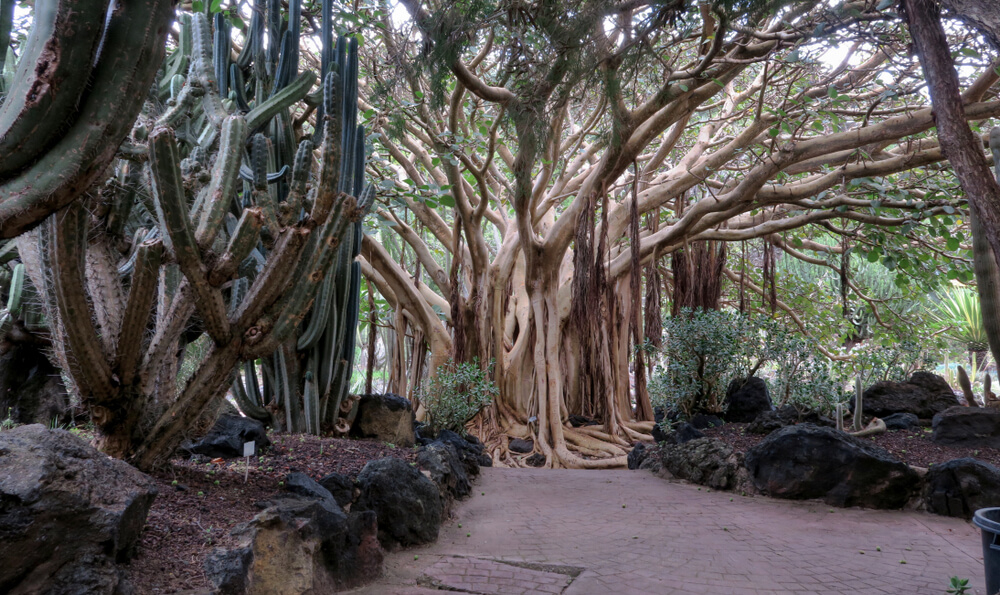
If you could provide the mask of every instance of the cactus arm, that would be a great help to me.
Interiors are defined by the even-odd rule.
[[[116,191],[108,216],[106,225],[107,235],[111,237],[121,237],[129,217],[136,202],[136,189],[140,182],[139,167],[130,164],[124,182]]]
[[[246,93],[246,84],[242,72],[237,64],[230,64],[229,79],[229,86],[239,110],[247,113],[250,109]]]
[[[269,151],[267,138],[262,134],[257,133],[253,138],[251,156],[253,164],[253,191],[252,195],[256,206],[260,207],[264,216],[265,224],[273,235],[280,231],[276,207],[268,188],[268,180],[267,171]]]
[[[204,90],[200,83],[196,80],[192,80],[182,86],[177,96],[173,99],[173,103],[161,116],[156,122],[154,127],[176,127],[181,123],[183,119],[189,115],[196,99],[204,95]]]
[[[200,248],[206,249],[210,248],[222,225],[223,219],[232,201],[239,178],[239,168],[247,130],[245,119],[239,115],[228,117],[223,124],[219,149],[212,171],[211,181],[206,190],[207,205],[203,209],[194,238]]]
[[[219,85],[215,74],[212,48],[213,44],[213,37],[208,17],[201,13],[197,13],[192,16],[192,51],[194,59],[192,66],[191,77],[197,80],[205,91],[202,102],[204,112],[213,126],[220,126],[228,115],[222,104]]]
[[[315,191],[315,197],[311,216],[314,221],[324,221],[331,208],[336,197],[339,186],[341,151],[340,139],[341,135],[342,117],[340,107],[343,91],[341,78],[335,69],[328,74],[324,84],[324,101],[326,105],[327,115],[322,125],[324,128],[321,152],[322,157],[319,175],[319,184]]]
[[[973,406],[976,404],[970,380],[966,371],[962,366],[958,366],[958,380],[966,401],[966,405]]]
[[[221,98],[225,99],[229,97],[229,71],[231,44],[229,26],[221,12],[214,15],[214,39],[213,64],[215,72],[215,77],[218,85]]]
[[[862,424],[863,418],[863,394],[861,377],[860,376],[855,379],[855,392],[856,396],[853,420],[853,428],[855,432],[861,431],[863,428]]]
[[[132,275],[131,285],[116,348],[116,362],[114,367],[117,371],[122,384],[128,385],[133,382],[141,356],[142,340],[146,330],[151,308],[155,302],[159,268],[163,249],[160,239],[140,244],[137,253],[135,269]]]
[[[271,416],[265,408],[254,402],[248,394],[238,373],[236,373],[232,383],[233,391],[233,395],[241,412],[247,416],[260,421],[269,421]]]
[[[156,380],[166,359],[174,350],[176,339],[187,325],[195,310],[194,296],[189,281],[183,277],[176,289],[172,300],[157,313],[158,323],[149,344],[140,367],[143,385],[143,391],[149,395],[152,391],[152,385]]]
[[[299,220],[303,203],[307,190],[307,184],[311,170],[313,143],[308,140],[303,140],[299,146],[294,159],[290,189],[286,202],[282,204],[281,219],[282,225],[290,225]]]
[[[306,243],[305,236],[300,230],[288,229],[280,234],[263,270],[254,281],[241,307],[234,316],[236,327],[241,330],[249,329],[272,303],[285,291],[285,285],[293,276],[294,264],[303,252],[303,248]]]
[[[106,30],[101,58],[95,67],[75,123],[65,130],[59,141],[32,165],[10,181],[0,184],[0,237],[7,238],[18,235],[36,225],[47,216],[75,199],[103,175],[148,95],[165,51],[165,38],[173,12],[173,0],[126,0],[126,9],[114,13]]]
[[[10,44],[10,35],[12,30],[14,6],[17,0],[0,0],[0,73],[4,72],[7,54]],[[1,87],[0,92],[5,91]]]
[[[311,71],[304,71],[297,79],[277,93],[253,108],[246,116],[248,126],[251,131],[257,130],[269,121],[282,110],[286,109],[306,96],[316,80],[316,74]]]
[[[84,260],[87,242],[87,215],[80,203],[76,202],[49,218],[45,231],[47,248],[47,267],[52,276],[51,284],[70,353],[70,372],[88,397],[107,397],[113,393],[110,368],[93,323],[93,313],[87,298],[84,276],[85,267]]]
[[[258,0],[254,0],[248,32],[244,45],[237,59],[236,64],[240,69],[244,69],[250,66],[252,60],[261,52],[263,41],[264,25],[263,14],[266,9],[264,1]]]
[[[0,179],[11,176],[41,155],[58,136],[67,120],[71,119],[89,80],[99,47],[108,4],[107,0],[40,0],[35,3],[34,25],[22,53],[14,83],[0,109],[0,156]],[[3,53],[7,51],[8,36],[4,36]]]
[[[142,468],[149,469],[163,463],[165,458],[171,455],[182,434],[188,430],[205,409],[206,405],[220,394],[230,382],[233,369],[238,361],[239,347],[237,342],[232,342],[222,346],[213,346],[174,403],[161,415],[143,440],[132,459],[132,463]]]
[[[6,310],[14,317],[19,315],[21,306],[24,288],[25,267],[23,263],[19,263],[14,266],[11,278],[10,285],[7,290],[8,292],[8,300]]]
[[[98,331],[104,348],[104,353],[110,355],[115,353],[115,343],[121,327],[125,298],[116,265],[117,251],[113,251],[106,236],[99,236],[95,239],[91,240],[85,254],[86,269],[85,280]]]
[[[185,277],[189,280],[207,332],[218,345],[224,344],[230,340],[230,328],[226,315],[226,308],[221,292],[209,284],[187,213],[187,207],[179,165],[179,156],[172,129],[158,127],[150,136],[150,160],[152,189],[157,216],[165,233],[164,237],[166,246],[173,255]]]
[[[256,246],[263,223],[263,217],[259,208],[249,208],[244,210],[233,234],[230,243],[211,273],[209,278],[211,283],[217,286],[229,279],[237,272],[239,266]]]
[[[335,282],[335,275],[327,275],[321,285],[315,302],[312,309],[312,313],[308,324],[298,337],[297,344],[297,349],[301,351],[315,346],[323,334],[330,309]]]

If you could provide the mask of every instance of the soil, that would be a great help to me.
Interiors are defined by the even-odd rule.
[[[883,448],[912,467],[926,468],[958,458],[971,457],[1000,467],[1000,450],[985,447],[975,448],[944,446],[934,443],[931,438],[932,434],[929,426],[912,430],[890,430],[882,434],[860,438]],[[744,453],[764,439],[766,435],[751,434],[745,431],[747,423],[730,423],[701,431],[707,436],[720,439],[738,451]]]
[[[282,491],[283,478],[289,473],[299,471],[318,479],[334,471],[355,478],[368,461],[392,456],[411,461],[415,459],[416,451],[370,440],[355,440],[284,434],[270,436],[273,446],[260,456],[250,458],[248,474],[245,460],[175,459],[168,468],[152,474],[160,490],[150,510],[136,555],[125,568],[136,594],[165,594],[188,590],[208,590],[211,586],[203,571],[203,561],[213,548],[234,546],[229,533],[238,524],[249,521],[266,506],[266,502]]]

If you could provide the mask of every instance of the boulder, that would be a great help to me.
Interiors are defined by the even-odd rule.
[[[329,490],[313,479],[306,474],[301,472],[292,472],[287,475],[284,481],[285,490],[294,494],[305,497],[310,498],[334,501],[334,497]]]
[[[68,431],[50,430],[41,425],[28,425],[0,432],[0,594],[109,594],[127,591],[115,563],[127,561],[134,552],[149,509],[157,493],[153,480],[125,463],[108,457]]]
[[[689,423],[681,423],[676,429],[666,436],[665,442],[669,444],[682,444],[694,440],[705,437],[705,434],[701,432]]]
[[[758,415],[756,419],[746,427],[746,431],[753,434],[766,435],[780,428],[801,423],[809,423],[820,426],[835,427],[835,422],[814,410],[808,409],[801,410],[790,404],[775,410],[764,412]]]
[[[820,498],[829,504],[842,507],[857,506],[876,508],[902,508],[920,481],[917,473],[883,449],[868,441],[856,438],[835,429],[808,424],[800,424],[775,431],[746,453],[745,462],[754,485],[765,494],[775,497],[791,499],[805,499]]]
[[[346,507],[353,502],[355,495],[355,482],[349,477],[339,473],[330,473],[319,480],[318,483],[329,492],[337,503],[342,507]]]
[[[417,464],[438,486],[443,501],[448,508],[452,500],[468,496],[471,492],[471,484],[457,452],[453,445],[440,440],[419,448],[417,456]]]
[[[252,520],[233,529],[236,546],[227,550],[217,548],[210,553],[205,563],[205,572],[219,595],[252,595],[326,593],[358,586],[378,576],[381,572],[383,552],[378,542],[376,515],[370,511],[346,514],[331,500],[308,498],[285,498],[271,505]]]
[[[973,447],[985,447],[1000,448],[1000,410],[992,408],[954,406],[934,416],[932,423],[933,432],[932,440],[940,444]]]
[[[959,400],[945,380],[941,377],[927,372],[915,372],[907,382],[882,381],[866,389],[863,394],[863,415],[884,418],[895,413],[911,413],[922,419],[930,419],[946,409],[960,404]],[[853,412],[853,400],[850,407]]]
[[[724,425],[724,421],[715,415],[699,414],[695,414],[688,423],[696,429],[701,430]]]
[[[189,443],[183,446],[182,450],[190,454],[198,454],[213,458],[231,458],[242,457],[244,442],[255,442],[255,453],[259,453],[270,446],[264,425],[258,420],[229,413],[225,413],[218,418],[205,437],[193,443]]]
[[[670,423],[662,424],[658,422],[653,425],[651,433],[654,440],[657,443],[665,442],[669,440],[670,430]],[[666,431],[664,428],[665,425]]]
[[[414,413],[410,401],[398,395],[388,393],[383,395],[371,394],[362,396],[358,404],[358,412],[350,431],[351,436],[359,438],[373,438],[402,447],[412,447],[416,440],[414,429]]]
[[[627,465],[628,469],[633,470],[639,469],[644,460],[649,456],[651,449],[647,448],[646,444],[642,442],[638,442],[628,454],[627,459]]]
[[[530,466],[538,468],[543,466],[546,460],[545,456],[540,453],[534,453],[525,459],[525,463]]]
[[[534,448],[533,440],[516,438],[509,441],[508,448],[511,452],[523,454],[527,454],[533,452]]]
[[[670,472],[673,476],[716,489],[733,489],[737,482],[737,476],[742,465],[742,457],[721,440],[706,437],[675,445],[667,444],[661,445],[659,452],[662,468]]]
[[[924,480],[924,486],[921,495],[925,508],[929,511],[940,515],[971,519],[977,509],[994,506],[1000,504],[1000,471],[993,465],[971,458],[962,458],[931,466]]]
[[[378,539],[386,549],[398,546],[418,545],[434,541],[437,537],[443,515],[441,498],[437,485],[404,460],[390,457],[367,463],[357,478],[361,493],[352,507],[354,511],[371,510],[378,516]]]
[[[725,399],[726,409],[724,416],[726,421],[730,422],[745,423],[752,422],[761,412],[770,411],[773,407],[766,383],[762,378],[752,377],[745,380],[741,378],[734,379],[728,387]]]
[[[888,430],[907,430],[921,427],[920,426],[919,419],[915,414],[909,413],[896,413],[883,418]]]
[[[455,449],[466,470],[466,474],[471,478],[479,477],[479,467],[492,467],[492,460],[489,455],[485,453],[484,447],[480,441],[471,435],[463,437],[450,430],[441,430],[438,435],[438,440],[452,445]]]

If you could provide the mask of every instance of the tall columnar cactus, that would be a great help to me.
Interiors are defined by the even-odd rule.
[[[89,409],[105,450],[146,469],[164,461],[231,387],[248,414],[261,417],[282,410],[288,426],[318,428],[324,407],[334,405],[323,383],[335,376],[334,363],[346,348],[324,331],[332,326],[325,320],[317,341],[312,323],[323,311],[350,322],[345,309],[333,310],[337,294],[348,292],[359,219],[372,203],[372,188],[363,186],[364,132],[356,127],[356,55],[348,60],[347,46],[324,80],[319,97],[324,106],[322,143],[302,140],[294,152],[282,151],[281,146],[296,146],[288,108],[306,97],[318,78],[312,72],[296,73],[297,38],[285,34],[275,63],[261,47],[263,15],[255,13],[246,47],[259,49],[257,55],[228,62],[215,54],[230,52],[225,22],[218,20],[215,33],[205,14],[182,16],[180,42],[166,64],[154,93],[168,99],[165,105],[149,102],[112,176],[87,204],[73,203],[48,219],[41,230],[18,238],[18,247],[52,325],[54,351]],[[181,376],[185,345],[203,334],[210,344],[203,358]],[[228,97],[221,96],[217,75],[229,70]],[[234,370],[243,361],[247,382],[233,382]],[[258,386],[256,361],[265,361],[263,386]],[[331,358],[309,360],[311,347]],[[310,337],[299,352],[300,334]],[[303,381],[305,398],[295,391]]]
[[[860,376],[855,379],[855,406],[853,414],[853,432],[860,432],[863,428],[863,389],[861,377]]]
[[[34,3],[34,21],[32,31],[21,50],[14,79],[0,108],[0,233],[0,237],[10,238],[38,224],[44,217],[79,197],[102,176],[141,108],[163,58],[166,36],[172,17],[174,3],[169,0],[126,0],[118,3],[118,9],[110,12],[107,0],[39,0]],[[0,1],[0,38],[5,53],[10,32],[11,0]]]
[[[257,365],[249,363],[244,366],[244,373],[234,379],[233,392],[241,409],[248,415],[267,421],[273,421],[289,430],[318,433],[322,427],[338,427],[338,418],[348,390],[353,366],[359,307],[360,265],[356,262],[361,242],[361,224],[356,221],[352,232],[338,248],[330,274],[319,287],[316,301],[296,338]],[[357,80],[358,66],[357,41],[343,38],[332,44],[332,2],[323,2],[322,36],[325,41],[322,51],[323,80],[342,101],[333,107],[321,101],[317,107],[317,122],[331,120],[333,127],[317,127],[313,140],[318,143],[335,143],[341,161],[336,177],[329,182],[337,192],[358,196],[362,193],[365,158],[364,127],[357,125]],[[278,114],[267,133],[274,168],[280,171],[302,156],[294,157],[287,141],[292,137],[289,114]],[[290,77],[286,56],[298,51],[298,30],[290,27],[284,36],[282,53],[274,69],[277,89]],[[300,181],[293,177],[290,185],[283,180],[271,186],[274,205],[301,194]],[[247,166],[245,176],[249,182],[262,177]],[[288,217],[291,210],[264,215],[268,219]],[[283,414],[275,419],[270,412],[280,408]],[[291,11],[297,10],[297,2],[292,2]],[[261,247],[262,255],[268,252],[268,247]],[[266,62],[266,55],[254,59]]]

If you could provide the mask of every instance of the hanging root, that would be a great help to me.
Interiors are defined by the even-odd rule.
[[[881,434],[887,431],[887,428],[885,422],[879,418],[875,418],[863,429],[849,434],[856,437],[863,437]]]

